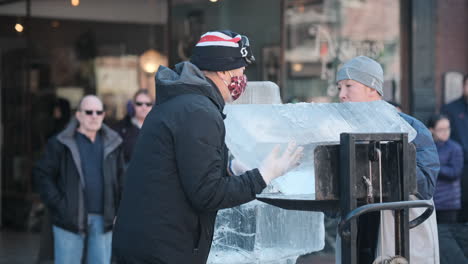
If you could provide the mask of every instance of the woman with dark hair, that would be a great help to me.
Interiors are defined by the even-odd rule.
[[[147,114],[151,111],[154,100],[148,90],[142,89],[137,91],[133,97],[132,103],[133,113],[127,113],[126,117],[120,121],[113,127],[119,134],[123,138],[124,156],[125,163],[127,166],[131,159],[134,146],[139,133]]]
[[[454,141],[449,139],[450,135],[450,121],[446,116],[437,114],[432,116],[429,120],[427,125],[432,134],[438,151],[440,163],[440,171],[437,179],[436,188],[434,195],[434,199],[436,211],[437,220],[439,224],[456,223],[458,211],[461,207],[461,189],[460,184],[461,178],[461,174],[463,167],[463,152],[461,146]]]

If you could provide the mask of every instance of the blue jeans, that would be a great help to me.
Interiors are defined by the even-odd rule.
[[[86,263],[91,264],[109,264],[111,257],[111,250],[112,232],[104,233],[103,216],[95,214],[88,214],[88,230],[87,235],[73,233],[53,225],[55,260],[55,264],[81,264],[81,260],[83,256],[83,251],[85,243],[87,243],[87,259]]]

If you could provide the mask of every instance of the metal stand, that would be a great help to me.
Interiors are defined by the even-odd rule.
[[[340,146],[330,145],[316,147],[314,156],[315,182],[316,196],[314,200],[300,199],[279,194],[270,194],[258,195],[257,199],[284,209],[312,211],[339,211],[342,217],[338,230],[341,237],[341,264],[364,264],[359,258],[357,243],[358,230],[356,218],[367,213],[385,210],[393,210],[395,217],[395,255],[401,256],[409,260],[409,229],[414,227],[425,221],[432,213],[434,209],[430,202],[424,200],[408,201],[410,193],[416,192],[416,164],[414,147],[408,144],[407,134],[403,133],[356,134],[342,133],[340,140]],[[409,223],[409,208],[424,207],[429,208],[420,216]],[[382,196],[383,203],[373,203],[374,198],[379,198]],[[365,183],[362,179],[366,174],[370,179]],[[373,178],[367,174],[378,175],[380,178]],[[379,166],[370,166],[374,162]]]
[[[340,165],[341,197],[340,204],[342,216],[345,216],[339,226],[339,232],[341,237],[342,263],[347,264],[356,264],[361,263],[358,256],[357,239],[357,217],[363,214],[374,211],[393,210],[394,214],[395,232],[395,256],[401,256],[410,261],[409,242],[409,230],[410,226],[409,217],[409,208],[416,207],[429,207],[428,211],[420,217],[428,218],[433,210],[432,204],[428,201],[407,201],[409,200],[408,141],[407,134],[351,134],[343,133],[340,139],[341,146],[340,150],[341,166]],[[393,176],[396,181],[386,200],[392,202],[368,204],[357,208],[358,200],[355,195],[359,177],[356,173],[356,145],[362,142],[369,144],[369,161],[375,161],[377,157],[376,153],[379,145],[383,142],[395,150],[390,152],[397,155],[398,165]],[[413,227],[422,222],[426,219],[415,219],[412,225]]]

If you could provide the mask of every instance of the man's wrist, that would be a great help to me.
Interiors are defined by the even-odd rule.
[[[268,174],[263,170],[261,169],[263,168],[259,168],[258,170],[263,179],[266,184],[266,186],[267,184],[268,186],[271,181],[270,177],[268,177]]]

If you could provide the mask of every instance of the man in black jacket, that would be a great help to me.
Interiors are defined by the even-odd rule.
[[[75,119],[63,131],[49,140],[45,152],[35,167],[33,172],[36,183],[42,199],[48,207],[51,215],[53,225],[55,264],[81,264],[85,243],[87,243],[87,263],[110,263],[112,232],[113,225],[120,198],[124,162],[122,149],[121,145],[122,141],[118,134],[106,126],[102,124],[104,115],[102,102],[95,96],[90,95],[84,97],[79,104]]]
[[[290,144],[282,155],[278,155],[278,146],[273,150],[258,169],[247,171],[238,176],[230,176],[227,171],[228,163],[228,150],[224,142],[225,132],[223,108],[226,101],[236,100],[244,90],[246,83],[244,72],[246,66],[254,60],[246,37],[230,31],[217,31],[204,34],[194,49],[191,61],[177,64],[174,71],[161,66],[156,76],[157,96],[156,104],[145,120],[128,169],[123,196],[116,223],[113,240],[113,249],[119,263],[205,263],[210,249],[217,210],[236,206],[255,199],[255,195],[261,192],[271,180],[282,175],[297,165],[302,154],[302,148]]]

